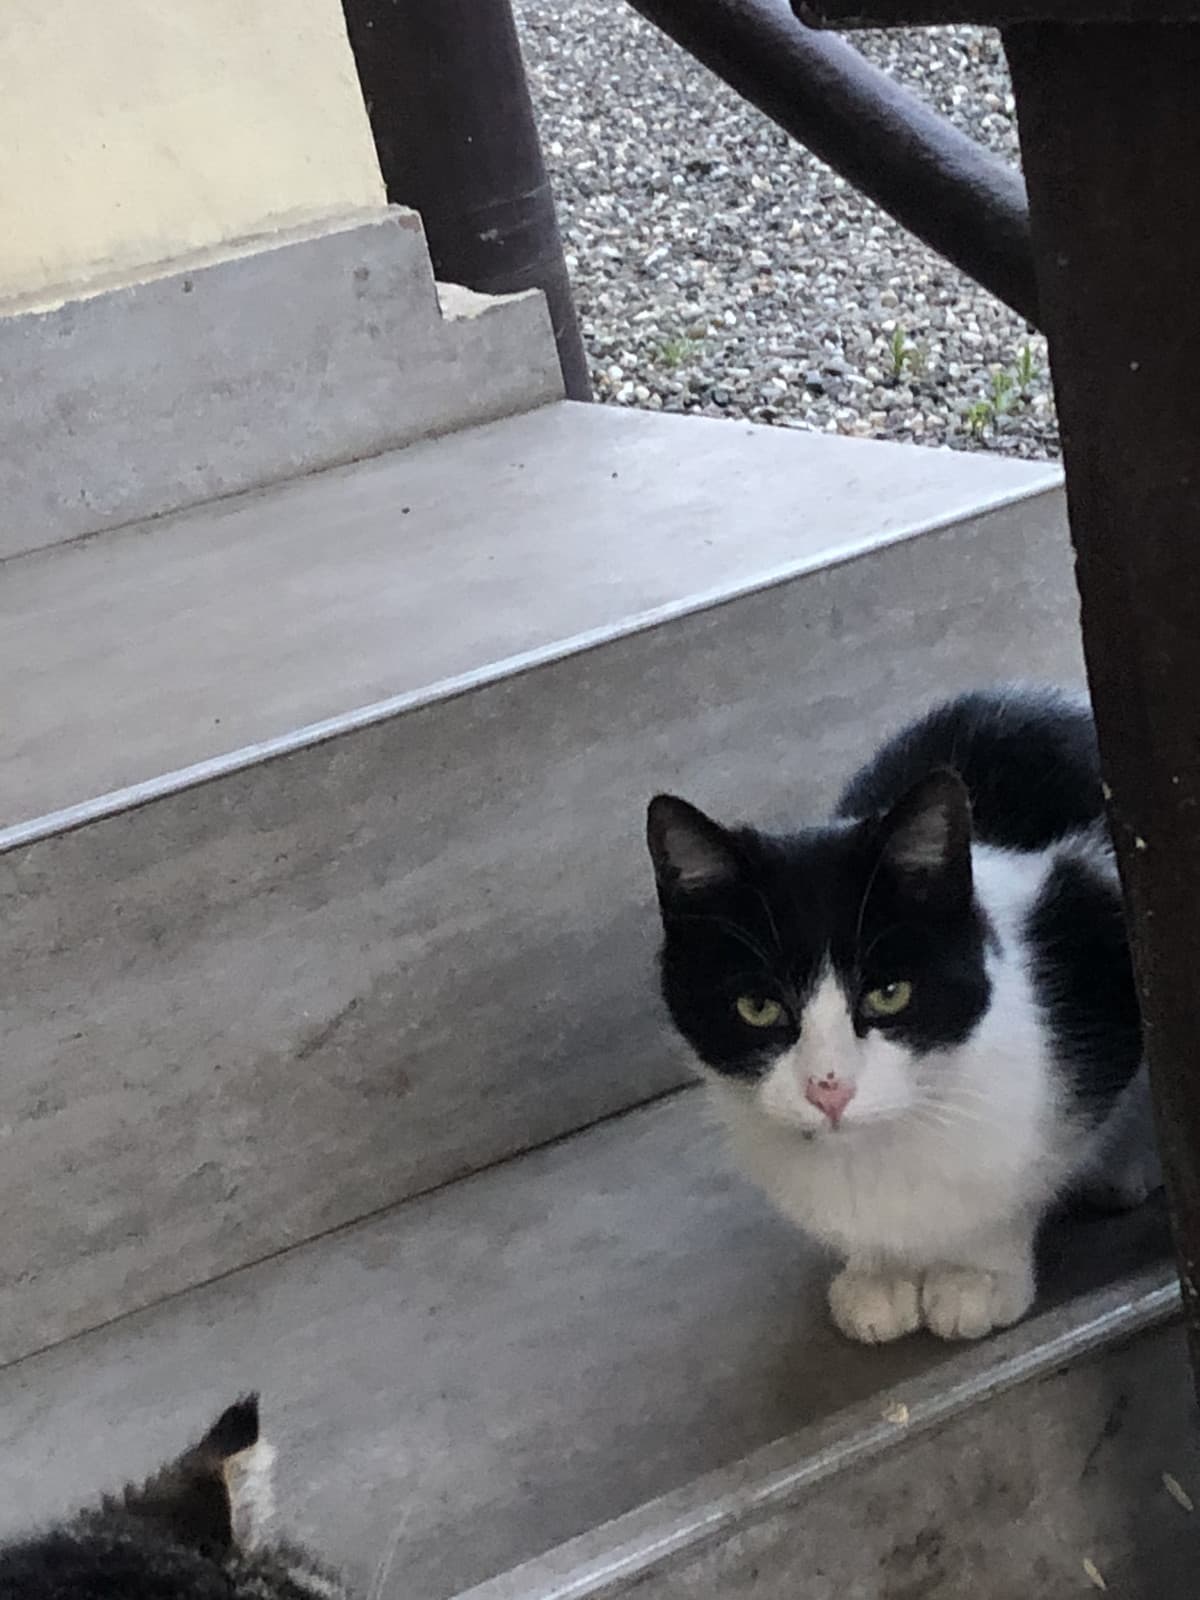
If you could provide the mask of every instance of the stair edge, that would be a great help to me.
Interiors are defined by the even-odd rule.
[[[584,1534],[460,1594],[455,1600],[606,1600],[629,1592],[675,1562],[793,1503],[835,1475],[865,1464],[900,1442],[908,1443],[958,1418],[971,1408],[1178,1319],[1181,1313],[1181,1294],[1173,1266],[1161,1263],[1040,1314],[980,1346],[966,1347],[890,1395],[885,1393],[841,1411]]]
[[[422,708],[441,703],[618,642],[647,631],[869,557],[877,552],[1061,492],[1062,473],[1051,467],[1044,477],[984,493],[969,512],[955,509],[878,534],[845,542],[708,590],[702,590],[484,664],[412,690],[408,690],[172,770],[0,828],[0,858],[10,852],[306,749],[339,739]]]

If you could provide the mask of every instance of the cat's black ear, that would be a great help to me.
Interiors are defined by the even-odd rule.
[[[881,824],[882,858],[907,890],[918,898],[947,905],[969,902],[972,890],[970,801],[965,785],[954,771],[936,771],[916,784],[890,811]]]
[[[727,831],[691,804],[674,796],[658,795],[650,802],[647,819],[647,841],[660,891],[667,894],[703,892],[733,881],[738,876],[739,864],[734,842]]]
[[[270,1472],[274,1453],[260,1436],[258,1396],[250,1394],[226,1409],[199,1442],[161,1469],[143,1485],[126,1489],[123,1499],[126,1510],[162,1528],[172,1538],[193,1548],[216,1553],[249,1544],[270,1510]]]

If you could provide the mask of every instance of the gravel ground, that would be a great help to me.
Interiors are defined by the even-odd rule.
[[[516,9],[598,399],[632,406],[751,419],[788,426],[1046,458],[1059,452],[1043,342],[1021,320],[915,240],[618,0],[516,0]],[[866,35],[856,41],[868,56],[978,139],[1015,163],[1018,146],[1007,70],[997,34],[978,28]]]

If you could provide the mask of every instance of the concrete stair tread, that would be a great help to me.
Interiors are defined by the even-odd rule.
[[[399,1549],[383,1600],[442,1600],[808,1425],[891,1391],[960,1358],[960,1352],[921,1337],[884,1351],[850,1347],[829,1328],[822,1303],[826,1265],[733,1174],[692,1090],[471,1178],[12,1365],[0,1375],[0,1533],[73,1503],[123,1474],[143,1471],[242,1387],[258,1385],[283,1455],[281,1500],[294,1522],[365,1579],[398,1534]],[[1058,1243],[1047,1302],[1118,1278],[1163,1251],[1163,1218],[1155,1209],[1117,1223],[1077,1225]]]
[[[0,831],[256,747],[313,736],[313,725],[429,699],[882,544],[1036,493],[1059,480],[1057,468],[735,424],[560,403],[355,465],[12,559],[0,566],[0,671],[8,688],[0,744]]]

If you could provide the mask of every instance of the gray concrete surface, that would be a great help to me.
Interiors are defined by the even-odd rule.
[[[759,428],[563,403],[361,464],[9,564],[0,583],[0,680],[10,686],[0,738],[0,829],[392,697],[431,698],[453,683],[698,606],[713,594],[724,597],[1049,489],[1057,500],[1058,469]]]
[[[417,438],[524,410],[560,397],[562,386],[548,313],[540,293],[486,301],[452,290],[442,317],[417,215],[396,209],[332,221],[326,231],[273,236],[229,258],[204,258],[146,282],[93,294],[47,310],[11,310],[0,319],[0,558],[392,449]]]
[[[727,813],[812,815],[877,736],[946,688],[1021,672],[1072,679],[1080,672],[1070,560],[1057,493],[799,576],[189,788],[0,855],[0,1117],[5,1157],[0,1167],[0,1359],[10,1359],[656,1094],[685,1076],[668,1046],[652,979],[655,915],[643,844],[644,801],[657,787],[676,787]]]
[[[1037,1323],[966,1355],[923,1336],[884,1351],[851,1346],[833,1332],[822,1305],[827,1265],[733,1173],[693,1091],[487,1172],[0,1372],[0,1534],[74,1504],[117,1478],[146,1471],[245,1386],[262,1385],[266,1420],[281,1450],[281,1506],[287,1519],[365,1582],[397,1541],[382,1600],[439,1600],[673,1489],[698,1504],[691,1479],[721,1468],[721,1494],[740,1482],[749,1495],[765,1468],[755,1451],[797,1428],[818,1428],[821,1451],[854,1446],[861,1418],[832,1415],[863,1401],[877,1424],[884,1396],[909,1395],[917,1424],[921,1402],[981,1371],[1045,1340]],[[1164,1248],[1164,1218],[1153,1209],[1132,1218],[1071,1228],[1057,1236],[1045,1285],[1045,1305],[1127,1272]],[[821,1551],[847,1526],[880,1547],[880,1493],[856,1489],[833,1494]],[[952,1463],[936,1457],[912,1478],[909,1505],[889,1503],[889,1533],[899,1544]],[[729,1539],[717,1562],[721,1581],[670,1593],[756,1593]],[[984,1484],[996,1451],[953,1461],[963,1480],[939,1509],[943,1539],[953,1502]],[[795,1576],[798,1550],[774,1522],[768,1559]],[[1163,1442],[1162,1464],[1190,1483],[1190,1463]],[[977,1512],[995,1518],[1007,1504],[995,1487]],[[770,1455],[776,1466],[794,1459],[787,1444]],[[653,1506],[639,1518],[667,1525]],[[1087,1319],[1086,1300],[1066,1320]]]
[[[1168,1308],[1178,1305],[1177,1285],[1153,1271],[1112,1292],[1087,1297],[898,1383],[876,1397],[470,1591],[460,1600],[681,1600],[727,1595],[766,1600],[994,1600],[1052,1600],[1102,1591],[1139,1600],[1188,1600],[1195,1592],[1196,1506],[1200,1504],[1200,1448],[1183,1332]]]

